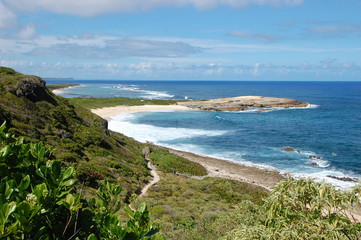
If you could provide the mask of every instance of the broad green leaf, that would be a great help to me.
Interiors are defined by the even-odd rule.
[[[78,180],[74,179],[70,179],[62,183],[63,186],[67,186],[68,187],[73,186],[76,182]]]
[[[21,192],[27,189],[30,184],[30,177],[31,176],[27,175],[21,180],[19,187],[18,185],[18,190]]]
[[[17,206],[16,207],[16,202],[12,202],[8,203],[4,203],[2,207],[2,212],[5,219],[6,219],[15,211]]]
[[[69,167],[65,169],[62,173],[62,179],[65,180],[72,176],[74,172],[74,168],[73,167]]]
[[[18,206],[17,209],[17,213],[21,214],[21,215],[26,217],[29,216],[30,212],[30,207],[29,203],[25,202],[21,202]]]
[[[48,191],[47,187],[45,183],[41,183],[43,184],[40,184],[36,186],[35,187],[33,191],[34,195],[36,196],[38,201],[39,201],[44,198],[47,197],[48,193]]]
[[[88,236],[87,240],[98,240],[98,239],[95,234],[92,234]]]
[[[11,147],[8,145],[6,145],[6,146],[2,148],[0,152],[1,152],[2,156],[2,157],[6,157],[10,154],[11,150]]]
[[[143,203],[137,208],[137,212],[142,213],[144,213],[147,209],[147,205],[144,203]]]
[[[51,169],[52,177],[54,177],[54,179],[58,179],[61,173],[61,163],[57,161],[53,161],[52,163],[51,161],[51,167],[50,165]]]

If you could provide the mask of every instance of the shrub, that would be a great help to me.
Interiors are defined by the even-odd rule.
[[[160,239],[161,237],[154,236],[158,230],[150,223],[149,213],[145,204],[141,204],[135,212],[127,206],[123,207],[129,220],[124,223],[116,214],[121,208],[121,202],[119,198],[122,188],[105,181],[97,191],[97,197],[87,200],[75,191],[76,180],[74,176],[74,167],[63,168],[60,162],[47,160],[51,151],[40,142],[26,145],[22,139],[17,139],[7,132],[4,123],[0,128],[0,239],[86,239],[90,240],[105,239],[152,239]]]
[[[301,179],[297,180],[290,178],[279,184],[265,200],[262,206],[253,208],[254,215],[250,218],[243,217],[243,213],[240,212],[240,218],[244,219],[241,225],[229,234],[225,239],[309,239],[361,239],[361,224],[350,221],[350,208],[360,202],[360,186],[350,190],[344,191],[336,188],[332,185],[324,183],[315,182],[310,179]]]

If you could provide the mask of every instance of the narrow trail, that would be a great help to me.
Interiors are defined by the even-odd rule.
[[[141,189],[141,193],[138,196],[138,198],[140,198],[145,195],[148,191],[150,187],[151,187],[159,181],[160,181],[160,178],[157,172],[156,171],[156,167],[153,165],[148,157],[149,156],[145,156],[145,160],[147,161],[147,166],[149,170],[150,168],[150,173],[152,177],[152,180],[146,185]],[[132,204],[127,205],[134,211],[136,211],[136,208],[133,207]]]
[[[144,158],[146,159],[148,163],[147,165],[150,170],[150,173],[153,178],[152,179],[148,184],[143,187],[139,196],[138,196],[139,198],[146,194],[150,187],[151,187],[155,184],[161,179],[156,171],[156,167],[153,165],[148,157]]]

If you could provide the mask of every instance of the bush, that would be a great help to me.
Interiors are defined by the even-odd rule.
[[[122,188],[105,181],[97,191],[97,198],[87,199],[75,191],[76,180],[74,176],[74,167],[63,168],[60,162],[47,160],[51,151],[40,142],[26,145],[22,139],[17,139],[7,132],[4,123],[0,128],[0,230],[0,239],[86,239],[90,240],[103,239],[161,239],[155,235],[158,230],[150,223],[149,213],[145,204],[141,204],[135,212],[127,206],[123,207],[129,220],[123,223],[116,214],[121,208],[121,202],[119,198]]]
[[[315,182],[310,179],[301,179],[297,180],[290,178],[279,184],[265,200],[263,205],[259,207],[254,206],[252,211],[254,212],[253,217],[244,217],[244,213],[240,212],[239,218],[243,219],[239,227],[231,232],[223,239],[285,239],[356,239],[361,239],[361,224],[350,221],[350,208],[360,203],[360,197],[361,190],[360,186],[347,191],[340,190],[329,184]]]
[[[203,176],[207,175],[207,171],[206,170],[203,166],[199,164],[177,156],[171,154],[164,150],[160,149],[155,149],[153,148],[149,156],[152,161],[156,164],[158,169],[165,172],[170,173],[177,172],[185,174],[187,174],[195,176]]]

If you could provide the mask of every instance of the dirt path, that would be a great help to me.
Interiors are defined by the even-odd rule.
[[[149,158],[147,156],[146,159],[148,161],[148,165],[147,165],[150,170],[150,173],[153,178],[152,179],[147,185],[143,187],[139,196],[139,198],[146,194],[149,188],[151,187],[161,179],[156,171],[156,167],[151,163]]]

